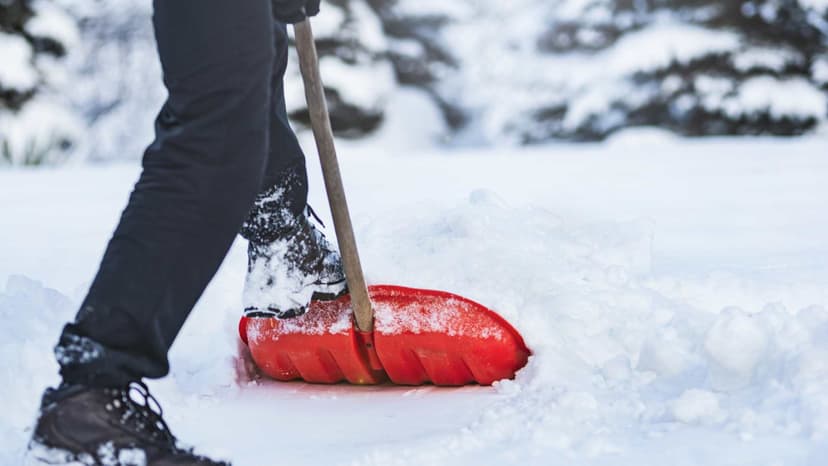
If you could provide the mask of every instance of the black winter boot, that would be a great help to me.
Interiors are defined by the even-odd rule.
[[[250,240],[248,252],[249,263],[244,295],[245,315],[249,317],[270,317],[289,318],[304,314],[311,300],[333,300],[347,293],[347,286],[340,255],[310,220],[311,215],[321,224],[314,212],[308,207],[305,214],[286,221],[278,239],[265,243]]]
[[[191,450],[180,448],[162,417],[160,407],[143,383],[135,382],[122,389],[102,388],[92,388],[78,385],[62,386],[57,389],[48,389],[43,397],[40,413],[26,459],[28,465],[107,466],[229,466],[228,463],[214,461],[195,454]]]

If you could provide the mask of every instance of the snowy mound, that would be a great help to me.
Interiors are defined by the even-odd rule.
[[[759,465],[821,466],[828,451],[828,298],[825,294],[828,222],[813,214],[825,206],[827,166],[823,140],[681,143],[650,133],[637,153],[630,137],[592,148],[563,146],[511,153],[461,153],[395,157],[344,150],[344,169],[368,281],[448,290],[495,308],[523,334],[534,355],[515,380],[498,382],[494,388],[360,387],[268,383],[237,385],[234,367],[245,263],[245,244],[237,243],[187,323],[171,353],[172,376],[152,386],[175,433],[209,453],[233,458],[236,465],[259,466],[276,448],[284,463],[377,465],[468,464]],[[62,290],[83,289],[135,177],[135,168],[0,173],[0,183],[9,194],[0,205],[21,227],[0,229],[5,258],[0,263],[0,347],[0,398],[8,401],[0,426],[0,464],[19,464],[41,389],[57,380],[51,349],[63,322],[71,318],[82,292],[69,298],[30,279],[12,275],[22,271]],[[311,203],[323,207],[322,190],[312,189]],[[60,235],[52,225],[54,218],[61,218]],[[322,186],[315,174],[311,186]]]
[[[652,229],[646,222],[574,226],[542,208],[507,206],[487,192],[474,192],[467,204],[418,218],[417,224],[392,233],[367,228],[366,242],[373,245],[367,260],[387,266],[371,268],[373,274],[427,287],[440,286],[463,290],[496,309],[517,326],[535,354],[515,381],[502,381],[496,388],[504,397],[490,406],[481,418],[457,434],[407,446],[402,464],[455,464],[458,457],[472,464],[550,464],[629,453],[629,443],[640,437],[664,438],[650,446],[658,456],[693,440],[697,428],[727,432],[746,441],[762,438],[827,439],[828,417],[824,396],[828,387],[828,308],[818,305],[787,310],[782,303],[767,303],[759,306],[714,308],[694,305],[684,287],[699,286],[703,294],[728,285],[725,279],[699,284],[654,280],[650,274]],[[682,453],[688,464],[721,464],[718,450],[693,444],[695,459]],[[734,452],[735,464],[752,464],[769,454],[764,448]],[[377,451],[364,464],[393,464],[399,452],[391,449]],[[794,464],[817,464],[805,449]],[[382,224],[405,224],[403,214],[382,219]],[[628,464],[654,464],[643,455]]]
[[[53,289],[44,288],[42,284],[22,276],[10,276],[0,289],[0,375],[3,381],[0,385],[0,398],[15,402],[7,402],[0,429],[0,435],[4,439],[0,451],[0,464],[6,465],[21,464],[20,454],[27,441],[26,430],[31,424],[39,403],[39,394],[47,384],[54,382],[58,367],[50,351],[57,341],[60,323],[71,317],[74,310],[71,300]]]

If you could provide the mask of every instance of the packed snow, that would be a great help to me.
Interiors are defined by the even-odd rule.
[[[602,145],[553,145],[527,150],[505,150],[393,153],[363,143],[342,143],[343,170],[368,281],[448,290],[495,309],[521,332],[534,354],[515,380],[480,388],[314,386],[301,383],[238,382],[234,367],[246,258],[244,241],[238,240],[171,351],[171,377],[151,384],[176,435],[207,453],[234,459],[235,465],[292,464],[398,465],[412,464],[729,465],[822,466],[828,450],[828,218],[823,214],[828,200],[826,139],[717,139],[691,142],[644,130],[625,133]],[[58,382],[52,347],[64,322],[73,316],[139,170],[136,165],[0,171],[1,244],[0,279],[0,399],[6,400],[0,428],[0,465],[19,465],[42,388]],[[318,211],[326,211],[317,162],[310,160],[312,203]]]

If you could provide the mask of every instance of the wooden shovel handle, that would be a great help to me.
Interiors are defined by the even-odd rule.
[[[353,308],[358,329],[364,332],[370,332],[373,328],[373,311],[361,265],[338,162],[330,119],[319,70],[318,56],[310,23],[308,19],[294,25],[295,37],[311,124],[319,155],[330,207],[332,212],[336,235],[342,256]]]

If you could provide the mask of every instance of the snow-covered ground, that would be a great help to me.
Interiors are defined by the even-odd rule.
[[[602,145],[398,154],[354,144],[343,146],[343,170],[369,281],[453,290],[496,309],[520,330],[535,354],[517,379],[486,388],[310,386],[302,383],[237,385],[233,365],[245,259],[243,242],[238,241],[173,347],[171,377],[151,384],[175,433],[205,452],[234,459],[236,466],[284,464],[419,465],[425,464],[822,466],[828,454],[828,139],[758,139],[687,141],[649,132],[625,133]],[[19,465],[41,390],[58,379],[50,350],[64,321],[73,316],[139,169],[131,165],[53,170],[0,172],[0,396],[4,406],[0,424],[0,465]],[[313,206],[326,211],[316,162],[311,160]]]

